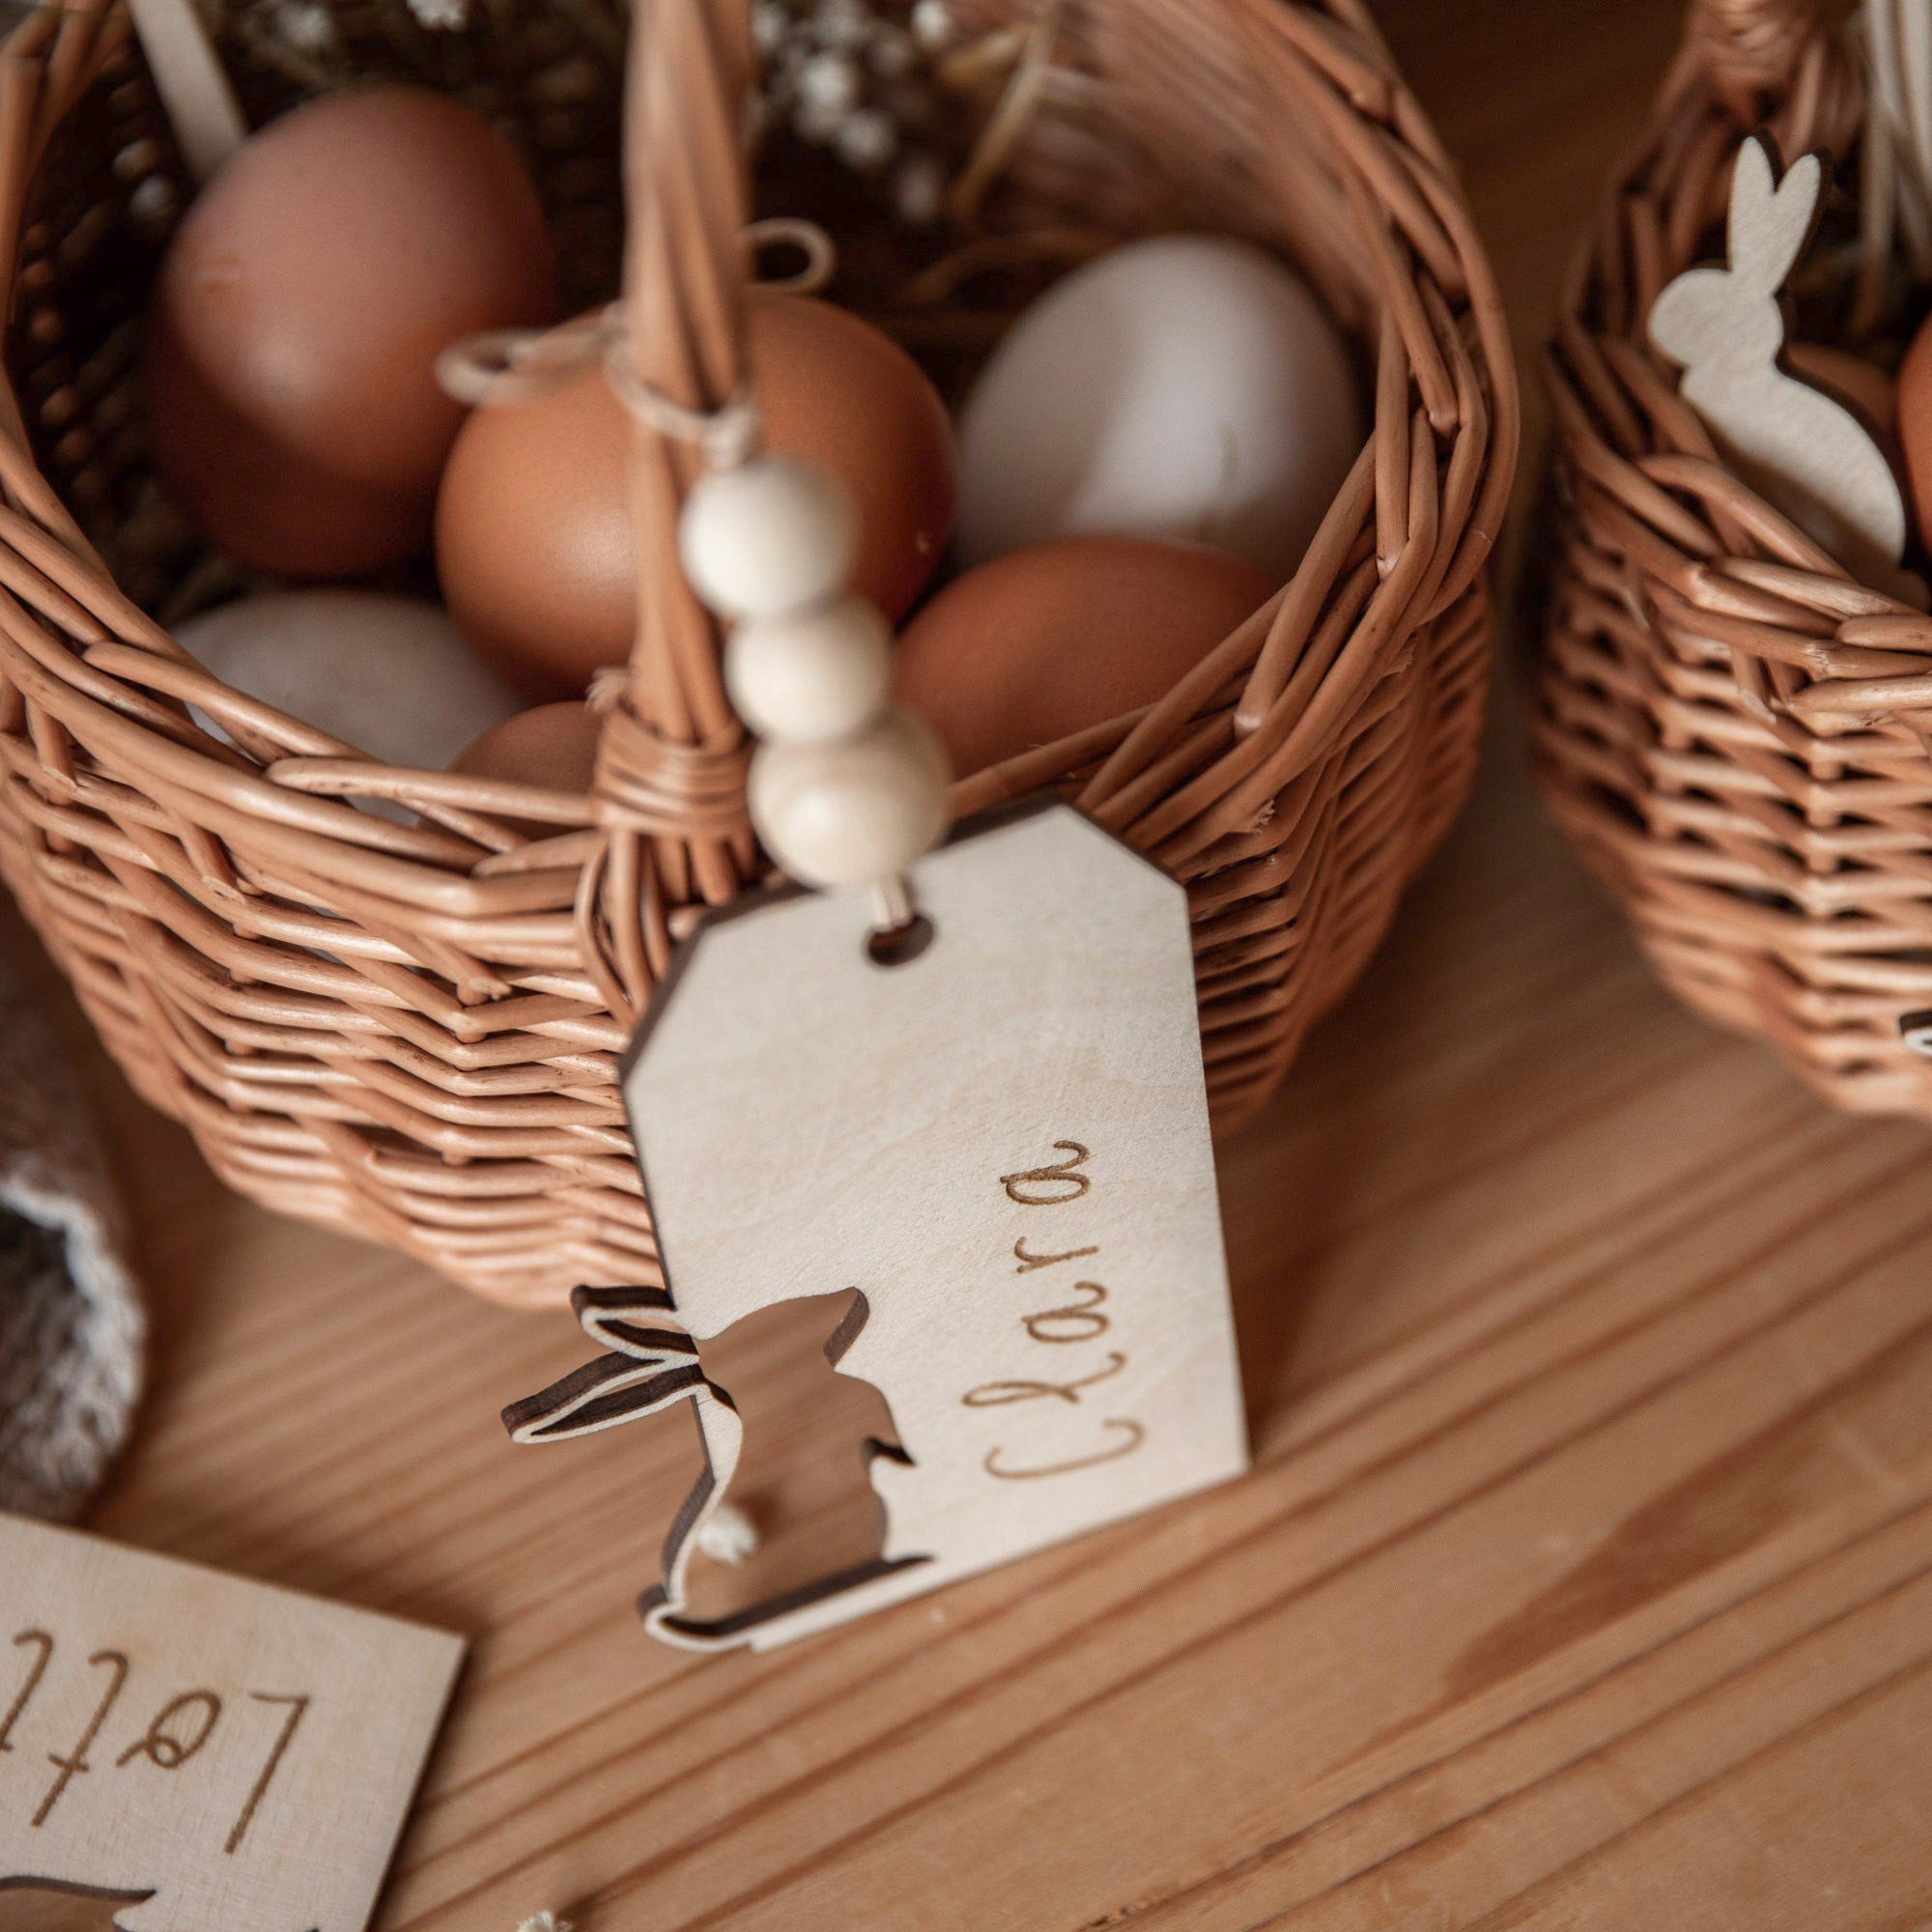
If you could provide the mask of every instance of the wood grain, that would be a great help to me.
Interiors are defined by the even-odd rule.
[[[135,1932],[360,1932],[374,1904],[464,1653],[460,1638],[14,1516],[0,1516],[0,1614],[7,1699],[0,1734],[0,1926],[20,1932],[54,1912],[71,1918],[78,1891]]]
[[[1065,803],[1014,807],[975,823],[914,865],[904,882],[928,940],[895,965],[867,958],[874,913],[868,893],[776,893],[747,898],[696,930],[639,1030],[622,1080],[677,1323],[705,1343],[784,1299],[849,1291],[852,1305],[824,1350],[884,1399],[891,1420],[865,1469],[884,1514],[876,1558],[806,1602],[747,1603],[724,1630],[692,1620],[683,1598],[685,1546],[733,1479],[743,1435],[739,1413],[688,1365],[679,1378],[704,1441],[705,1472],[665,1552],[665,1603],[647,1615],[652,1634],[695,1649],[785,1643],[1239,1475],[1248,1452],[1202,1062],[1187,896],[1179,884]],[[610,1375],[630,1378],[637,1349],[617,1330],[615,1350],[562,1385],[566,1431],[592,1386],[591,1426],[611,1412]],[[655,1338],[644,1396],[661,1411]]]
[[[1589,1928],[1589,1932],[1898,1932],[1932,1921],[1932,1219],[1924,1129],[1832,1115],[1755,1046],[1706,1030],[1664,997],[1527,798],[1507,696],[1481,794],[1360,990],[1317,1038],[1266,1116],[1224,1152],[1223,1192],[1259,1468],[1241,1483],[769,1657],[684,1661],[650,1643],[628,1607],[697,1456],[680,1417],[535,1455],[504,1443],[494,1410],[581,1357],[576,1330],[473,1305],[388,1256],[272,1220],[219,1191],[173,1130],[116,1101],[158,1307],[160,1349],[145,1432],[98,1525],[154,1546],[474,1633],[477,1650],[380,1922],[385,1932],[503,1932],[547,1906],[591,1932],[1078,1932],[1078,1928]],[[1391,0],[1381,16],[1469,179],[1528,355],[1547,323],[1559,266],[1615,151],[1637,128],[1677,24],[1662,1],[1540,0],[1522,9]],[[781,1327],[739,1341],[731,1378],[752,1393],[746,1492],[804,1545],[854,1533],[831,1462],[789,1459],[820,1419],[840,1442],[858,1431],[831,1374]]]

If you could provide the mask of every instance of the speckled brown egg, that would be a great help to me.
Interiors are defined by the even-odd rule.
[[[165,259],[150,309],[147,370],[149,427],[154,456],[209,542],[245,565],[294,579],[357,574],[410,556],[426,542],[439,474],[463,417],[435,383],[435,358],[453,340],[484,328],[545,325],[556,317],[554,260],[534,190],[517,156],[482,119],[429,89],[388,85],[351,89],[303,105],[268,124],[230,157],[193,203]]]
[[[464,427],[444,473],[435,520],[438,563],[448,607],[480,651],[530,696],[582,691],[596,668],[627,661],[637,622],[628,476],[632,423],[597,366],[587,366],[540,398],[478,408]],[[946,412],[926,377],[898,346],[857,317],[821,300],[754,291],[747,312],[748,351],[770,447],[814,458],[839,477],[857,503],[862,536],[853,585],[896,620],[919,597],[944,547],[952,502],[952,449]]]
[[[935,596],[905,630],[898,644],[898,695],[937,729],[958,777],[968,775],[1158,699],[1272,594],[1275,586],[1256,566],[1203,547],[1129,538],[1076,537],[1051,540],[1014,551],[968,571]]]

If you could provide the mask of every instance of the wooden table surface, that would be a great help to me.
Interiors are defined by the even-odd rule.
[[[585,1352],[568,1320],[513,1317],[470,1302],[393,1257],[273,1219],[220,1191],[175,1130],[117,1093],[111,1104],[156,1307],[154,1392],[138,1444],[94,1522],[136,1542],[469,1632],[474,1655],[379,1922],[388,1932],[504,1932],[548,1906],[588,1932],[841,1932],[1539,1927],[1816,1932],[1932,1924],[1932,1140],[1923,1128],[1833,1115],[1756,1046],[1715,1034],[1666,1001],[1531,803],[1507,690],[1482,791],[1356,996],[1318,1037],[1268,1114],[1226,1152],[1224,1191],[1260,1465],[1237,1486],[772,1657],[692,1661],[652,1645],[628,1607],[696,1460],[684,1413],[580,1445],[513,1450],[495,1414]],[[1636,128],[1676,27],[1668,0],[1386,0],[1387,29],[1467,174],[1527,354],[1542,334],[1559,264],[1612,155]],[[761,1335],[737,1351],[766,1446],[751,1493],[816,1555],[864,1533],[826,1469],[849,1473],[848,1441],[794,1466],[864,1399]]]

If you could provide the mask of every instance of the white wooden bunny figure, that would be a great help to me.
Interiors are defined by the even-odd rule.
[[[1742,143],[1735,164],[1728,213],[1728,266],[1696,268],[1678,276],[1658,297],[1647,321],[1651,341],[1685,369],[1680,389],[1713,432],[1741,476],[1856,575],[1883,582],[1891,580],[1903,552],[1907,526],[1901,491],[1885,455],[1851,412],[1778,367],[1785,327],[1778,293],[1810,231],[1823,182],[1815,154],[1799,158],[1776,185],[1766,147],[1754,137]]]

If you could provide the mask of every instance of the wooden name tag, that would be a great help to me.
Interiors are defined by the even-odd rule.
[[[613,1353],[508,1415],[522,1440],[583,1432],[680,1400],[694,1401],[711,1470],[668,1548],[666,1584],[644,1605],[652,1630],[678,1643],[771,1646],[1236,1475],[1246,1466],[1245,1433],[1208,1122],[1185,891],[1065,804],[994,820],[919,862],[911,883],[929,933],[882,963],[868,945],[869,903],[858,893],[765,895],[717,916],[693,936],[639,1033],[625,1086],[668,1288],[580,1292],[580,1314]],[[717,1625],[682,1613],[684,1552],[733,1472],[740,1437],[728,1398],[704,1377],[692,1345],[778,1301],[848,1289],[859,1294],[827,1353],[885,1396],[897,1435],[869,1463],[887,1524],[881,1561]]]
[[[449,1634],[242,1579],[24,1519],[0,1516],[0,1932],[86,1925],[135,1932],[359,1932],[366,1924],[465,1649]]]

